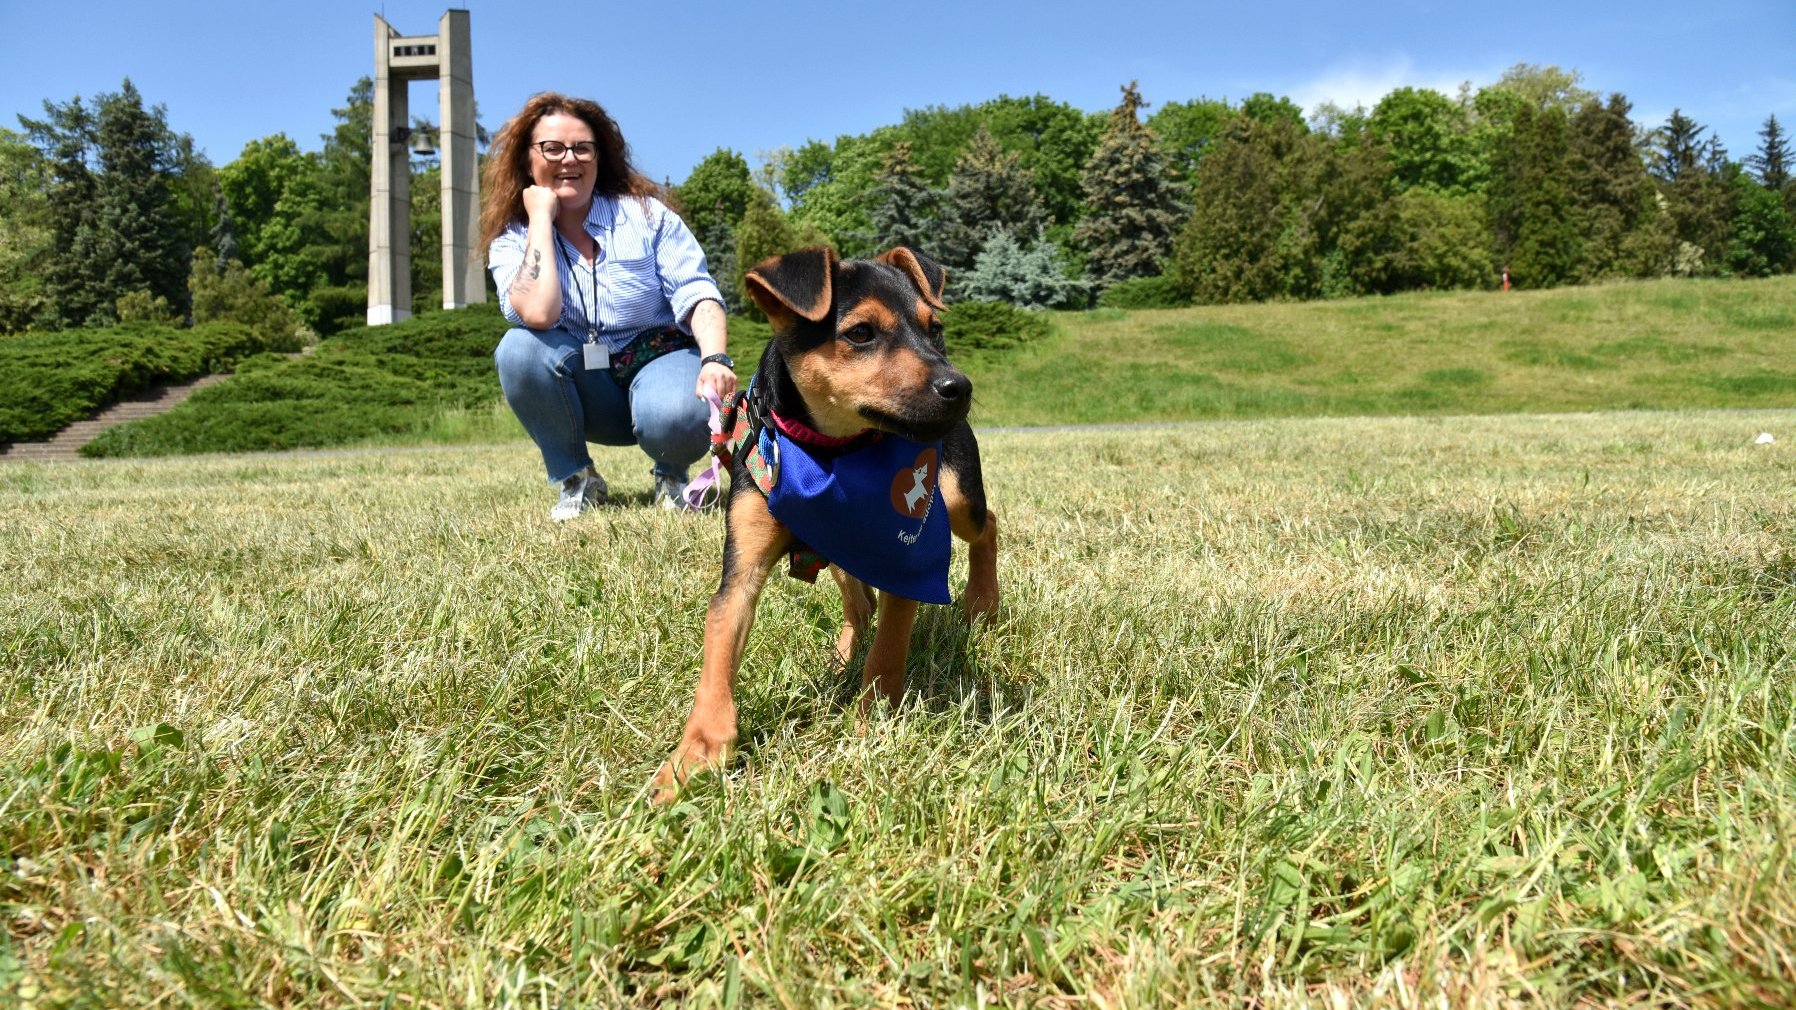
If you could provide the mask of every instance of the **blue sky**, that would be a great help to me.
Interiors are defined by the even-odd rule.
[[[1661,123],[1674,107],[1717,132],[1734,158],[1751,152],[1767,114],[1796,130],[1796,2],[1761,0],[1449,4],[1409,0],[1380,4],[1276,0],[1260,3],[920,0],[878,5],[852,2],[523,4],[470,0],[476,94],[484,123],[493,130],[535,90],[556,89],[597,99],[619,120],[643,171],[678,182],[708,153],[722,145],[747,155],[897,122],[905,109],[1040,93],[1091,112],[1115,105],[1122,82],[1137,78],[1149,103],[1273,92],[1310,107],[1324,100],[1370,105],[1394,86],[1433,87],[1452,94],[1462,80],[1485,85],[1514,63],[1554,64],[1583,73],[1585,87],[1629,96],[1636,122]],[[291,4],[90,0],[73,8],[0,0],[0,123],[17,130],[16,115],[41,113],[41,102],[115,90],[126,75],[219,165],[233,160],[248,140],[280,132],[315,150],[354,80],[372,71],[372,14],[381,13],[403,34],[432,34],[446,5],[408,0],[372,4],[324,0]],[[435,114],[435,85],[412,85],[411,109]]]

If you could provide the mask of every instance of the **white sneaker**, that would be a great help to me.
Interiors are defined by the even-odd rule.
[[[679,511],[687,511],[684,496],[688,481],[657,473],[654,478],[653,502],[664,510]]]
[[[551,512],[552,521],[563,522],[572,519],[587,510],[605,504],[608,497],[608,488],[603,478],[590,466],[565,479],[562,484],[560,499]]]

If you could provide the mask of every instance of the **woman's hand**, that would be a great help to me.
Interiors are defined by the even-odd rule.
[[[694,392],[703,399],[707,388],[717,395],[718,401],[726,406],[737,390],[738,382],[734,371],[718,362],[713,362],[702,366]]]
[[[523,190],[521,196],[527,219],[534,220],[553,221],[558,210],[559,200],[554,191],[547,187],[533,184]]]

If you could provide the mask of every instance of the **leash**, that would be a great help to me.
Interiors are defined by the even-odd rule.
[[[722,402],[715,390],[707,385],[702,392],[709,409],[708,426],[711,444],[711,460],[706,469],[688,483],[682,494],[682,506],[687,511],[702,511],[715,505],[719,497],[723,458],[727,448],[720,451],[720,445],[727,442],[728,435],[723,430],[723,417]]]

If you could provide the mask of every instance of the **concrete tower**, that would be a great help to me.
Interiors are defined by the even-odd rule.
[[[407,87],[412,80],[439,80],[439,148],[441,173],[443,307],[456,308],[486,300],[481,256],[472,249],[480,213],[468,10],[451,9],[441,16],[437,35],[401,37],[379,14],[374,17],[375,66],[367,322],[372,326],[409,318],[412,298],[410,279],[410,150],[404,140],[410,135]]]

